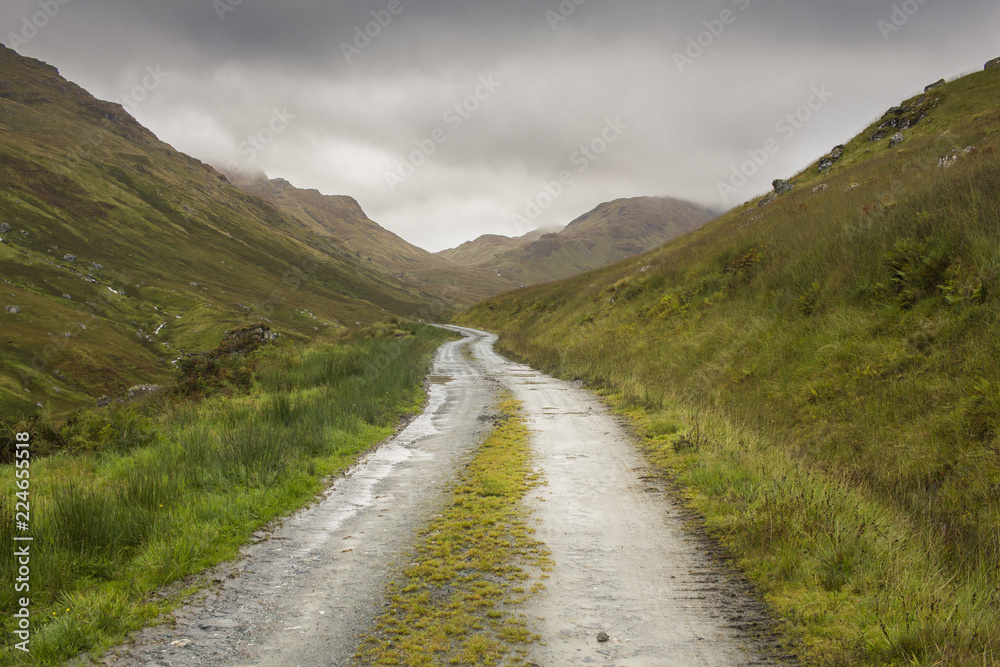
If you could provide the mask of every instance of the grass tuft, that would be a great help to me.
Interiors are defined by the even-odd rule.
[[[537,638],[516,611],[529,581],[550,566],[544,546],[533,538],[521,499],[538,482],[531,469],[528,432],[519,412],[519,403],[508,396],[500,400],[500,419],[453,487],[451,504],[422,530],[411,564],[387,590],[389,609],[377,619],[376,630],[365,637],[354,659],[361,665],[406,665],[410,667],[437,665],[524,665],[525,646]]]

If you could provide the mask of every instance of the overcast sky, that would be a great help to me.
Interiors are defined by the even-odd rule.
[[[731,208],[769,189],[772,179],[789,176],[854,135],[886,109],[934,81],[975,70],[999,54],[1000,4],[995,0],[713,0],[709,1],[509,0],[478,2],[451,0],[157,0],[5,0],[0,8],[0,39],[23,54],[42,59],[100,98],[123,102],[140,122],[178,149],[221,168],[260,170],[304,188],[354,196],[375,221],[425,249],[439,250],[486,233],[521,234],[541,225],[562,225],[604,201],[629,196],[666,195],[689,199],[719,210]],[[734,170],[757,171],[744,183]],[[754,155],[765,165],[743,164]]]

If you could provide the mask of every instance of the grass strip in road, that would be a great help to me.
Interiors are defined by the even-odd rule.
[[[531,466],[528,431],[520,414],[520,403],[508,396],[501,398],[495,427],[455,483],[448,506],[420,532],[413,561],[387,590],[388,607],[378,619],[374,631],[364,638],[355,659],[359,665],[404,665],[411,667],[438,665],[524,665],[527,645],[536,639],[518,605],[543,587],[542,582],[551,566],[545,546],[534,539],[522,501],[526,493],[541,482]]]

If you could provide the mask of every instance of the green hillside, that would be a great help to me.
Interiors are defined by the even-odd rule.
[[[498,256],[506,251],[521,247],[539,239],[546,233],[556,233],[559,229],[553,229],[548,232],[538,229],[518,237],[510,237],[494,234],[486,234],[464,243],[454,248],[443,250],[435,254],[454,262],[468,266],[487,266],[491,263],[495,264]]]
[[[1000,195],[1000,68],[990,68],[928,91],[889,111],[847,144],[840,159],[814,163],[792,179],[792,191],[748,203],[649,254],[562,282],[519,290],[478,304],[458,320],[501,333],[500,349],[549,371],[581,379],[614,395],[643,423],[650,459],[663,468],[776,607],[795,651],[810,664],[995,664],[1000,652]]]
[[[0,289],[0,412],[30,410],[39,402],[56,412],[89,403],[102,394],[121,395],[130,385],[161,381],[173,374],[171,362],[184,353],[212,349],[225,331],[245,322],[263,321],[294,337],[326,337],[385,318],[386,313],[431,318],[453,307],[454,300],[439,289],[399,279],[356,254],[334,235],[320,233],[266,202],[237,189],[212,168],[165,145],[117,105],[101,101],[59,76],[57,69],[0,47]]]
[[[231,180],[239,188],[274,205],[286,215],[319,235],[335,240],[357,258],[369,263],[372,268],[385,271],[396,280],[437,296],[444,301],[454,301],[467,305],[518,286],[513,281],[500,277],[493,270],[465,265],[414,246],[369,219],[355,199],[347,196],[326,196],[316,190],[299,189],[282,179],[274,179],[231,176]]]

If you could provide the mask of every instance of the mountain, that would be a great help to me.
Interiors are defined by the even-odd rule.
[[[500,276],[525,284],[534,284],[565,278],[592,270],[653,249],[671,239],[695,229],[715,217],[713,212],[703,207],[673,198],[653,197],[639,197],[617,200],[602,204],[555,233],[536,232],[514,239],[495,236],[485,236],[458,247],[437,253],[443,257],[472,266],[495,270]]]
[[[439,251],[437,255],[456,263],[468,266],[488,266],[492,262],[496,261],[497,256],[507,251],[523,247],[529,243],[539,240],[544,234],[557,232],[560,230],[555,228],[550,230],[537,229],[519,237],[509,237],[501,235],[491,234],[483,235],[471,241],[465,242],[455,248]]]
[[[59,75],[57,69],[0,46],[0,350],[0,409],[25,409],[42,402],[57,411],[89,403],[102,394],[119,395],[134,384],[164,381],[172,375],[172,361],[184,353],[212,349],[226,330],[247,322],[264,321],[290,336],[311,337],[331,335],[393,315],[436,318],[454,309],[459,291],[444,289],[450,279],[463,290],[478,279],[468,269],[437,266],[437,283],[432,269],[400,278],[380,264],[384,255],[400,255],[399,272],[419,261],[419,253],[367,219],[352,200],[308,195],[295,216],[282,212],[283,200],[272,203],[236,188],[221,173],[162,142],[117,104],[101,101]],[[382,256],[361,242],[366,233],[387,246]]]
[[[884,112],[874,123],[764,196],[745,203],[699,229],[644,255],[574,278],[504,294],[470,308],[458,321],[497,332],[500,350],[552,373],[583,380],[616,398],[644,421],[650,464],[673,481],[782,618],[783,634],[805,664],[992,664],[1000,648],[1000,615],[995,604],[1000,578],[1000,196],[1000,65],[983,71],[938,84]]]
[[[230,181],[244,191],[270,203],[290,219],[299,223],[310,232],[339,244],[350,254],[377,270],[384,270],[401,282],[450,302],[456,302],[467,305],[518,286],[513,281],[504,279],[487,269],[465,266],[412,245],[369,219],[355,199],[347,196],[326,196],[316,190],[299,189],[283,179],[269,179],[265,176],[243,176],[228,174]]]

